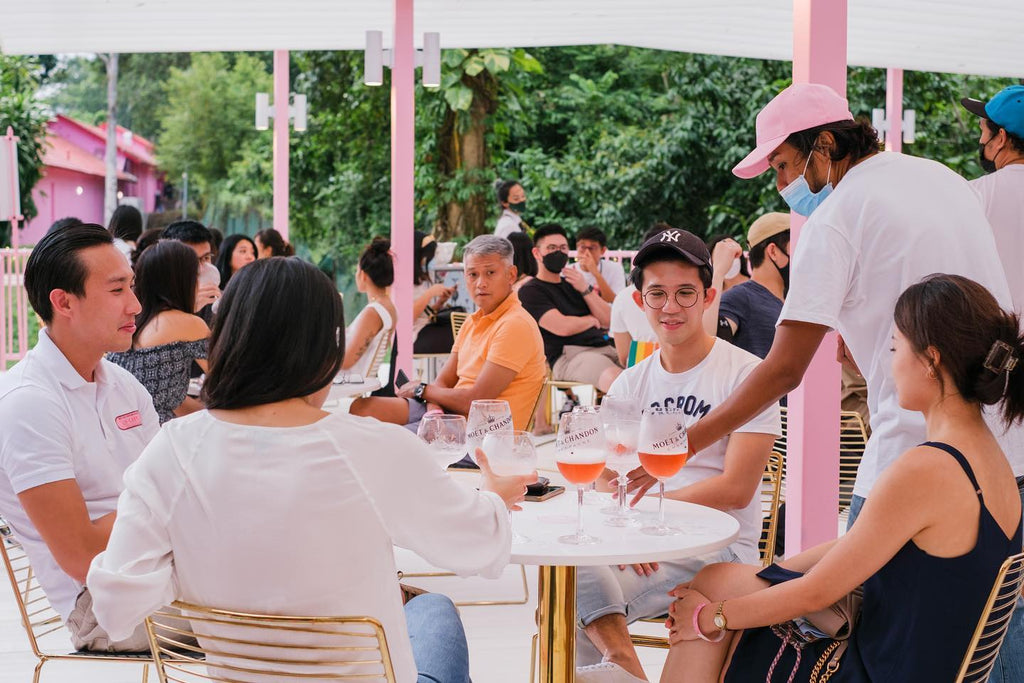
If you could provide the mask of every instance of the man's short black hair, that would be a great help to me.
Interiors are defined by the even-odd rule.
[[[751,266],[755,268],[759,267],[764,263],[766,256],[766,250],[769,245],[773,244],[788,253],[787,245],[790,243],[790,231],[786,230],[760,242],[749,250],[749,258]]]
[[[546,237],[556,234],[563,236],[568,240],[568,236],[564,228],[558,224],[546,224],[537,228],[533,237],[534,245],[538,245],[540,241]]]
[[[32,250],[25,268],[24,282],[31,306],[45,323],[50,324],[54,315],[49,297],[52,290],[59,289],[77,296],[83,296],[85,292],[86,268],[77,253],[88,248],[113,243],[113,238],[103,226],[96,224],[86,224],[80,222],[47,233]]]
[[[70,226],[76,226],[83,225],[83,221],[76,217],[69,216],[57,220],[48,228],[47,233],[48,234],[58,231]]]
[[[1005,131],[1009,141],[1010,147],[1018,153],[1024,154],[1024,138],[1014,134],[1007,130]],[[997,135],[1001,129],[1006,130],[990,119],[986,118],[984,120],[991,137]]]
[[[162,238],[175,240],[190,244],[209,243],[212,249],[214,245],[214,239],[213,235],[207,227],[197,221],[189,220],[183,220],[174,222],[167,226],[163,233]]]
[[[582,230],[577,234],[576,239],[577,243],[581,240],[586,240],[596,242],[602,247],[607,247],[607,236],[602,230],[597,227],[589,227]]]

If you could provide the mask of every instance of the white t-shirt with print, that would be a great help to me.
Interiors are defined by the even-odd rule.
[[[680,407],[686,416],[684,425],[689,428],[725,400],[741,384],[760,361],[756,356],[729,343],[716,339],[710,352],[700,363],[684,373],[670,373],[662,366],[660,350],[619,375],[609,390],[609,396],[636,398],[643,407]],[[726,436],[693,456],[676,476],[666,482],[666,490],[680,489],[699,481],[722,474],[725,466],[725,456],[730,437]],[[739,538],[731,546],[741,562],[757,564],[758,560],[758,543],[762,530],[762,514],[760,498],[755,491],[750,502],[743,509],[726,511],[740,523]],[[780,410],[776,403],[735,431],[739,433],[758,433],[780,435]]]
[[[882,152],[854,166],[803,226],[794,251],[791,283],[779,320],[803,321],[838,330],[866,379],[872,431],[859,469],[854,494],[866,497],[882,471],[902,453],[926,440],[924,416],[899,408],[891,368],[891,354],[894,308],[899,295],[909,286],[934,273],[960,274],[987,287],[1001,305],[1008,308],[1011,300],[991,230],[977,198],[963,178],[937,162],[901,154]],[[1005,434],[994,418],[989,421],[1017,476],[1024,473],[1024,438],[1019,427]]]
[[[636,291],[635,287],[631,284],[620,291],[616,296],[611,307],[610,329],[611,334],[626,332],[634,341],[659,342],[643,310],[634,302],[633,295]]]
[[[971,187],[979,197],[993,231],[999,256],[1003,264],[1015,310],[1019,313],[1024,311],[1024,164],[1013,164],[970,182]]]
[[[614,294],[620,293],[626,285],[625,278],[625,271],[621,262],[608,260],[610,259],[602,258],[598,262],[598,268],[602,276]],[[572,267],[580,271],[583,275],[586,282],[592,286],[597,287],[597,281],[596,276],[583,270],[578,262],[571,265]]]

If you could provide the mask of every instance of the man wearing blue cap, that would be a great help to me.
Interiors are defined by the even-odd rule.
[[[980,198],[992,228],[1010,288],[1014,307],[1019,312],[1024,310],[1024,269],[1020,268],[1024,260],[1024,85],[1014,85],[1003,89],[987,102],[966,98],[960,100],[966,109],[980,118],[979,160],[986,175],[973,181],[971,185]]]

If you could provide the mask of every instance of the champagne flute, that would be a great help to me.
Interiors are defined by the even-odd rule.
[[[664,514],[664,499],[665,481],[676,475],[684,465],[688,457],[688,443],[686,431],[683,425],[684,414],[681,410],[660,407],[646,409],[641,418],[638,455],[641,464],[647,473],[656,478],[659,483],[659,514],[657,526],[641,528],[641,532],[651,535],[676,535],[682,533],[680,529],[666,525]]]
[[[440,414],[425,415],[420,421],[417,430],[418,437],[427,444],[431,454],[442,468],[446,468],[453,463],[462,459],[466,452],[466,418],[460,415]]]
[[[559,542],[576,545],[585,545],[597,543],[600,539],[583,533],[583,504],[584,488],[598,478],[605,469],[606,456],[603,431],[600,417],[596,412],[584,411],[567,413],[561,417],[559,430],[556,440],[556,463],[559,470],[566,480],[577,485],[578,498],[577,513],[577,528],[575,534],[558,537]]]
[[[641,413],[638,402],[634,397],[622,398],[605,396],[602,402],[600,411],[608,452],[607,467],[616,473],[618,503],[602,509],[602,513],[612,515],[604,524],[617,527],[629,527],[640,526],[639,512],[629,507],[627,503],[627,474],[640,466],[637,451],[639,438]]]
[[[466,438],[470,460],[475,461],[475,451],[482,446],[485,436],[490,433],[503,432],[512,432],[514,428],[509,403],[504,400],[473,400],[470,405],[467,420],[467,433]]]
[[[498,432],[487,434],[484,438],[481,450],[486,454],[492,472],[499,476],[525,476],[533,474],[537,467],[537,455],[532,436],[529,432],[518,430],[508,432]],[[509,520],[512,533],[512,544],[526,543],[530,539],[517,533],[513,525],[513,510],[508,510]]]

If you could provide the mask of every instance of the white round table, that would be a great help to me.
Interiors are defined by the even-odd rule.
[[[653,562],[697,556],[725,547],[738,537],[739,522],[726,513],[699,505],[665,499],[666,523],[683,530],[682,535],[654,536],[641,533],[638,527],[627,528],[606,526],[603,521],[609,517],[599,511],[613,502],[609,494],[587,494],[601,503],[583,505],[584,533],[600,538],[600,543],[581,546],[560,543],[557,537],[574,533],[576,526],[576,491],[569,491],[545,502],[523,504],[524,509],[513,514],[514,529],[529,540],[512,546],[511,563],[539,566],[537,623],[539,632],[541,683],[572,683],[575,672],[576,601],[576,567]],[[648,496],[635,507],[642,512],[644,525],[653,525],[657,518],[657,498]]]

